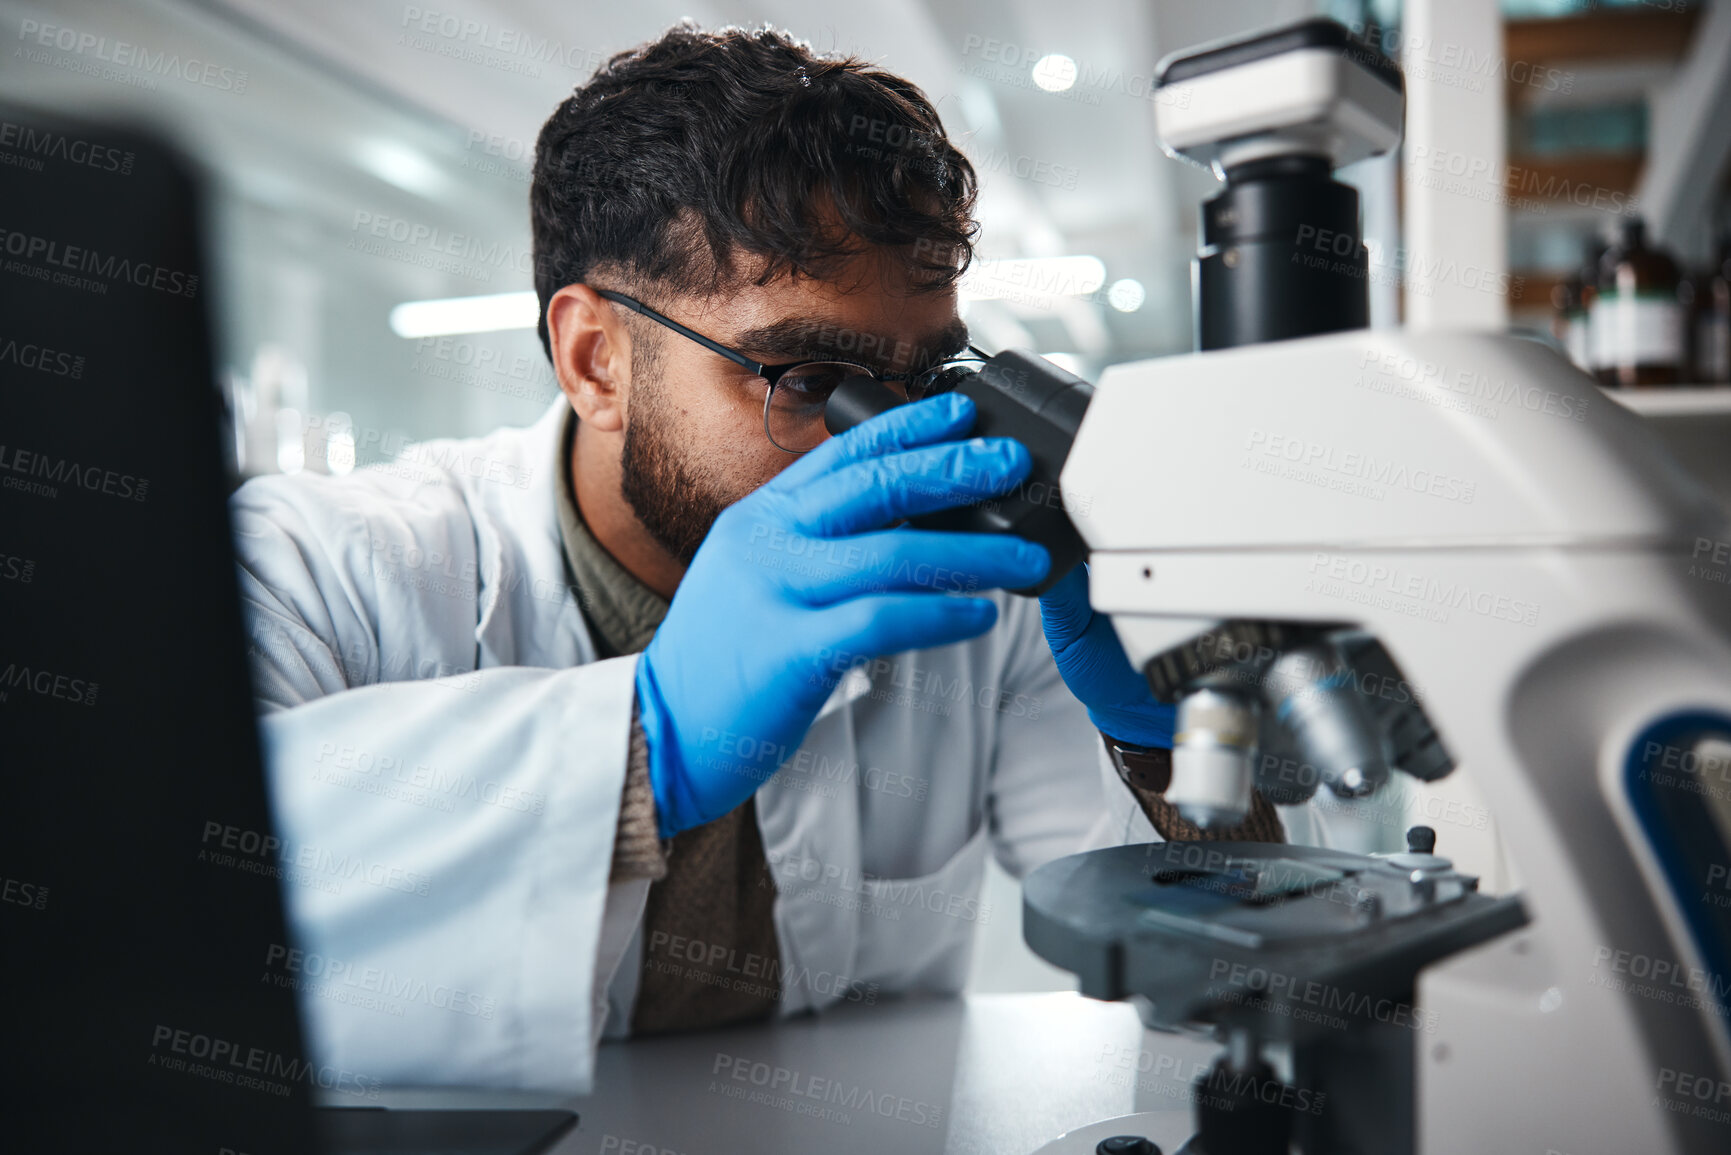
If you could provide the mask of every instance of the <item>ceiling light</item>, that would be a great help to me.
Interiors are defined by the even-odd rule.
[[[456,334],[518,329],[535,329],[540,313],[537,295],[532,291],[517,292],[479,296],[406,302],[392,309],[389,319],[391,330],[400,337],[412,339]]]
[[[1039,88],[1049,92],[1061,92],[1070,89],[1076,81],[1078,69],[1075,61],[1070,57],[1060,54],[1049,54],[1038,59],[1032,67],[1032,79]]]
[[[427,198],[435,198],[443,193],[448,183],[446,175],[419,151],[393,141],[376,139],[363,142],[357,148],[355,156],[360,165],[373,175],[407,192]]]
[[[1099,290],[1104,283],[1105,267],[1099,257],[1081,255],[1061,257],[977,260],[970,265],[959,286],[959,294],[965,300],[1009,300],[1027,303],[1070,296],[1085,296]]]
[[[1147,296],[1144,287],[1137,279],[1125,278],[1113,283],[1108,290],[1107,298],[1110,305],[1118,311],[1127,313],[1134,312],[1141,308]]]

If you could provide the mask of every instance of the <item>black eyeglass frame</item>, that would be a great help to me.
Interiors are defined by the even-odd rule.
[[[777,443],[769,430],[769,411],[776,387],[781,378],[796,368],[812,364],[843,364],[853,366],[879,382],[910,381],[929,374],[951,362],[970,359],[989,360],[988,355],[969,344],[966,349],[972,358],[958,354],[916,372],[885,374],[843,357],[805,358],[797,361],[773,365],[757,362],[742,353],[696,331],[625,294],[613,290],[593,288],[598,296],[622,305],[695,342],[764,379],[769,386],[764,403],[764,425],[766,438],[781,452],[800,454],[810,450],[790,450]]]

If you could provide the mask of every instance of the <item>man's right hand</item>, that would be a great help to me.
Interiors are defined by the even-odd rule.
[[[983,634],[996,623],[995,603],[953,593],[1032,586],[1044,578],[1051,562],[1045,548],[1013,536],[888,528],[900,520],[1002,494],[1027,476],[1032,462],[1025,447],[1007,438],[960,440],[974,424],[973,402],[951,393],[894,409],[824,443],[720,515],[693,560],[639,665],[636,688],[662,838],[716,819],[740,805],[792,754],[848,667],[887,653],[949,644]]]

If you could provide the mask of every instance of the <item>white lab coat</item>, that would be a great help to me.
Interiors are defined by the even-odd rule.
[[[231,499],[290,923],[302,954],[273,953],[266,977],[299,989],[315,1059],[388,1084],[466,1084],[581,1091],[590,1085],[596,1040],[627,1025],[639,971],[646,882],[608,883],[632,711],[635,655],[598,661],[565,570],[555,508],[555,446],[566,401],[560,399],[533,427],[414,447],[396,462],[339,478],[314,475],[253,479]],[[983,638],[879,661],[844,678],[787,766],[757,794],[757,818],[778,890],[775,906],[785,1015],[882,992],[960,989],[980,918],[979,894],[987,848],[1016,876],[1064,853],[1158,836],[1112,770],[1082,706],[1066,691],[1042,636],[1037,602],[996,592],[1001,621]]]

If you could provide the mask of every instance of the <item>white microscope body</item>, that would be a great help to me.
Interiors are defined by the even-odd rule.
[[[1681,893],[1661,859],[1668,832],[1645,828],[1631,789],[1669,774],[1711,817],[1721,836],[1694,885],[1706,888],[1731,827],[1731,723],[1731,589],[1706,561],[1731,538],[1724,513],[1685,476],[1648,429],[1561,357],[1539,344],[1498,336],[1361,331],[1111,367],[1103,376],[1062,475],[1063,490],[1089,548],[1093,605],[1110,616],[1134,666],[1233,620],[1357,625],[1383,643],[1454,756],[1488,800],[1523,885],[1531,925],[1421,973],[1417,998],[1435,1032],[1417,1034],[1418,1150],[1438,1154],[1725,1151],[1731,1132],[1731,1040],[1711,972],[1689,920],[1702,895]],[[1706,716],[1680,751],[1646,737],[1654,722],[1686,711]]]
[[[1024,935],[1099,997],[1143,996],[1145,1021],[1170,1029],[1211,1025],[1230,1046],[1219,1071],[1256,1072],[1261,1042],[1302,1033],[1265,989],[1253,1011],[1192,981],[1198,957],[1280,960],[1363,990],[1383,979],[1416,1000],[1425,1028],[1355,1053],[1377,1024],[1334,1032],[1285,1078],[1329,1090],[1336,1120],[1293,1132],[1305,1154],[1609,1155],[1731,1151],[1731,524],[1643,423],[1547,346],[1506,336],[1369,330],[1356,195],[1328,177],[1333,168],[1399,141],[1405,84],[1395,66],[1330,22],[1314,20],[1178,54],[1161,65],[1159,127],[1165,150],[1220,174],[1226,189],[1204,206],[1196,283],[1199,352],[1107,368],[1078,428],[1060,477],[1066,507],[1089,552],[1092,604],[1110,617],[1132,663],[1180,714],[1166,799],[1202,826],[1231,827],[1245,814],[1252,784],[1289,805],[1324,789],[1344,800],[1372,795],[1395,769],[1432,781],[1459,765],[1488,802],[1514,868],[1525,915],[1423,955],[1398,945],[1497,902],[1441,887],[1448,861],[1421,853],[1362,860],[1358,881],[1392,875],[1411,890],[1393,905],[1348,887],[1359,912],[1239,894],[1326,863],[1252,843],[1210,878],[1190,878],[1116,848],[1045,866],[1025,883]],[[1210,1106],[1200,1083],[1193,1153],[1257,1105]],[[1218,1146],[1287,1153],[1284,1122]],[[1118,1119],[1065,1137],[1051,1151],[1091,1151]],[[1336,242],[1320,264],[1312,242],[1326,228]]]

